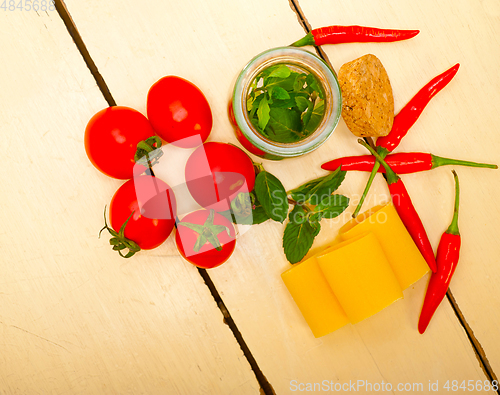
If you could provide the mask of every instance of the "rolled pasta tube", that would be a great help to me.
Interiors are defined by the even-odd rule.
[[[282,273],[281,277],[311,330],[316,338],[323,336],[336,330],[346,325],[349,321],[346,314],[342,308],[327,282],[318,265],[317,258],[313,256]]]
[[[402,290],[378,240],[372,232],[345,241],[327,249],[317,257],[320,268],[343,309],[347,315],[351,323],[357,323],[373,315],[403,297]]]
[[[402,289],[406,289],[430,271],[429,267],[403,224],[392,203],[387,203],[389,204],[377,206],[361,214],[354,219],[345,224],[340,230],[340,236],[342,240],[347,240],[367,232],[372,232],[377,238],[395,274]]]

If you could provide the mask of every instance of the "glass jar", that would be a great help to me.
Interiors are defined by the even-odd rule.
[[[323,60],[314,54],[304,49],[291,47],[278,47],[264,52],[256,56],[243,68],[236,81],[229,107],[229,117],[235,128],[236,135],[241,144],[250,152],[265,159],[278,160],[286,158],[299,156],[313,151],[326,141],[336,127],[340,118],[342,102],[341,92],[335,73]],[[287,66],[290,70],[313,75],[319,85],[324,96],[324,112],[320,122],[308,136],[300,140],[292,142],[280,142],[274,141],[259,131],[251,122],[247,109],[247,99],[250,92],[252,83],[261,72],[270,67],[283,64]]]

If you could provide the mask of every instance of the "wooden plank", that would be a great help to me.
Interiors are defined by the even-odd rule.
[[[324,0],[299,0],[304,14],[312,28],[337,24],[345,25],[356,24],[371,26],[418,29],[422,32],[413,39],[405,42],[384,44],[349,44],[323,47],[334,67],[338,68],[344,63],[367,53],[373,53],[382,60],[390,76],[395,98],[396,112],[429,80],[457,62],[461,64],[458,74],[446,89],[437,95],[402,142],[398,151],[424,151],[441,156],[499,164],[500,139],[497,132],[497,113],[493,106],[500,101],[500,79],[497,69],[500,59],[499,41],[500,27],[500,3],[492,1],[472,2],[468,1],[448,2],[436,2],[428,0],[417,2],[403,1],[393,4],[381,1],[366,2],[361,0],[346,2],[335,2]],[[495,220],[500,214],[496,198],[500,192],[499,171],[455,167],[461,182],[460,227],[463,241],[460,262],[451,285],[457,303],[482,347],[497,377],[500,370],[500,343],[497,335],[500,322],[500,291],[497,285],[500,278],[500,268],[497,263],[500,250],[496,237],[500,230],[499,222]],[[437,247],[440,236],[450,222],[454,190],[449,166],[425,173],[405,176],[406,184],[427,229],[433,246]],[[447,319],[443,307],[437,312],[429,332],[440,331],[439,322]],[[349,134],[343,125],[338,133]]]
[[[342,384],[360,380],[370,383],[419,384],[428,387],[429,381],[444,384],[446,380],[481,380],[485,378],[467,338],[449,305],[444,304],[432,331],[423,336],[418,335],[416,327],[426,284],[424,279],[405,293],[405,299],[359,325],[346,327],[333,334],[320,339],[314,339],[280,279],[280,274],[289,267],[283,255],[281,244],[283,225],[276,223],[266,223],[253,228],[239,239],[238,248],[230,262],[209,272],[227,307],[259,365],[278,394],[293,391],[292,380],[298,383],[330,381]],[[77,25],[88,48],[118,103],[132,106],[144,110],[146,94],[150,85],[163,75],[176,74],[193,81],[204,91],[211,105],[215,122],[211,140],[236,142],[226,115],[227,102],[237,73],[250,58],[265,49],[288,44],[305,34],[286,0],[220,3],[191,0],[170,5],[156,0],[141,5],[131,1],[102,3],[95,1],[84,2],[68,1],[67,6]],[[343,124],[327,144],[308,156],[279,163],[265,162],[266,169],[278,175],[288,189],[323,174],[318,165],[330,158],[364,152],[354,141]],[[417,207],[426,223],[433,221],[439,222],[431,233],[433,240],[445,229],[450,217],[451,179],[444,181],[441,189],[429,189],[429,196],[440,201],[438,213],[432,206],[432,200],[417,200]],[[401,82],[393,87],[399,94],[409,96],[429,79],[449,66],[450,59],[445,59],[423,78],[419,70],[406,75],[403,58],[388,70],[391,76],[397,74]],[[439,175],[445,179],[449,170],[426,174],[429,179],[424,183],[419,176],[406,176],[411,194],[419,192],[422,199],[428,186]],[[339,228],[350,217],[348,213],[325,224],[314,246],[319,246],[334,238]],[[356,199],[366,180],[365,174],[350,174],[339,191]],[[388,198],[385,184],[377,179],[366,207]],[[338,16],[334,3],[309,2],[311,8],[331,19]],[[429,62],[436,61],[440,52],[432,46],[434,37],[428,36],[422,45]],[[456,98],[446,104],[443,98],[436,98],[433,105],[449,112],[460,99]],[[350,51],[334,61],[336,68],[356,52],[364,51],[364,47],[353,45]],[[460,170],[464,185],[477,174]],[[432,124],[440,130],[451,122],[440,118],[440,123]],[[401,49],[392,48],[392,59],[399,59]],[[368,2],[357,2],[358,13]],[[481,160],[494,160],[486,151]],[[466,118],[464,113],[456,113],[462,123]],[[397,108],[401,107],[404,99],[398,99]]]
[[[0,125],[3,171],[1,175],[0,286],[0,394],[19,394],[51,393],[94,394],[236,393],[253,394],[259,393],[259,385],[232,333],[224,323],[221,313],[196,269],[183,263],[177,255],[172,240],[157,251],[142,254],[132,261],[125,261],[111,250],[105,237],[98,239],[97,234],[102,224],[102,211],[121,182],[106,177],[93,168],[85,154],[83,136],[86,123],[93,114],[107,105],[57,12],[16,11],[0,11],[0,28],[2,61],[0,65]]]

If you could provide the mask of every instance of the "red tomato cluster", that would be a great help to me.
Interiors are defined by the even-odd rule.
[[[90,119],[85,131],[85,150],[92,164],[103,173],[114,178],[127,180],[115,193],[110,204],[110,229],[106,223],[105,228],[113,235],[109,243],[124,257],[122,250],[130,248],[126,257],[132,256],[139,248],[147,250],[160,246],[172,233],[173,227],[177,228],[175,239],[180,254],[191,263],[201,268],[213,268],[225,262],[233,252],[236,244],[234,225],[222,215],[216,212],[230,209],[230,202],[239,192],[249,192],[254,188],[255,176],[252,160],[239,148],[230,144],[215,142],[205,143],[211,131],[213,122],[209,104],[202,92],[191,82],[175,76],[167,76],[159,80],[150,88],[147,98],[147,117],[132,108],[117,106],[101,110]],[[145,165],[136,164],[135,159],[139,144],[156,135],[164,141],[182,148],[197,148],[187,161],[185,172],[188,189],[197,203],[205,208],[186,215],[178,225],[176,199],[172,188],[160,179]]]

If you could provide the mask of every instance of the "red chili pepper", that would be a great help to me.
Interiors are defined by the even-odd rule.
[[[437,272],[437,267],[433,250],[423,225],[414,207],[410,197],[401,179],[391,168],[380,155],[363,140],[359,138],[358,142],[367,148],[385,168],[387,176],[387,182],[394,206],[399,216],[428,265],[432,272]]]
[[[458,223],[459,193],[459,183],[457,173],[453,171],[455,183],[455,199],[453,219],[450,225],[441,237],[437,252],[437,272],[432,274],[428,286],[418,324],[418,329],[420,334],[424,333],[434,313],[445,296],[449,287],[450,282],[458,263],[461,243],[461,237],[459,232]]]
[[[429,170],[446,165],[456,165],[472,167],[476,167],[497,169],[498,165],[472,162],[440,157],[429,153],[413,152],[406,153],[401,153],[391,154],[385,157],[387,164],[398,174],[407,174]],[[371,172],[377,160],[371,155],[361,155],[359,156],[351,156],[339,158],[325,163],[321,166],[322,169],[332,171],[336,169],[340,166],[343,171],[360,171]],[[385,169],[380,167],[376,170],[380,173],[384,173]]]
[[[437,76],[428,83],[416,94],[398,114],[395,118],[392,129],[388,135],[377,139],[376,143],[377,147],[384,148],[390,153],[398,146],[401,140],[416,121],[432,98],[440,91],[451,81],[458,71],[460,65],[458,63],[441,74]]]
[[[391,131],[388,135],[377,139],[376,143],[378,152],[383,159],[398,146],[401,140],[411,128],[432,98],[450,82],[458,71],[460,64],[457,64],[434,78],[421,89],[403,108],[395,117]],[[380,163],[376,161],[370,176],[359,202],[352,216],[356,217],[360,210],[366,196],[370,188],[374,178],[380,167]]]
[[[335,25],[333,26],[323,27],[313,30],[304,37],[290,45],[298,47],[308,45],[316,45],[360,42],[391,42],[409,39],[417,35],[420,30],[408,30],[386,29],[353,25],[351,26],[341,26]]]

